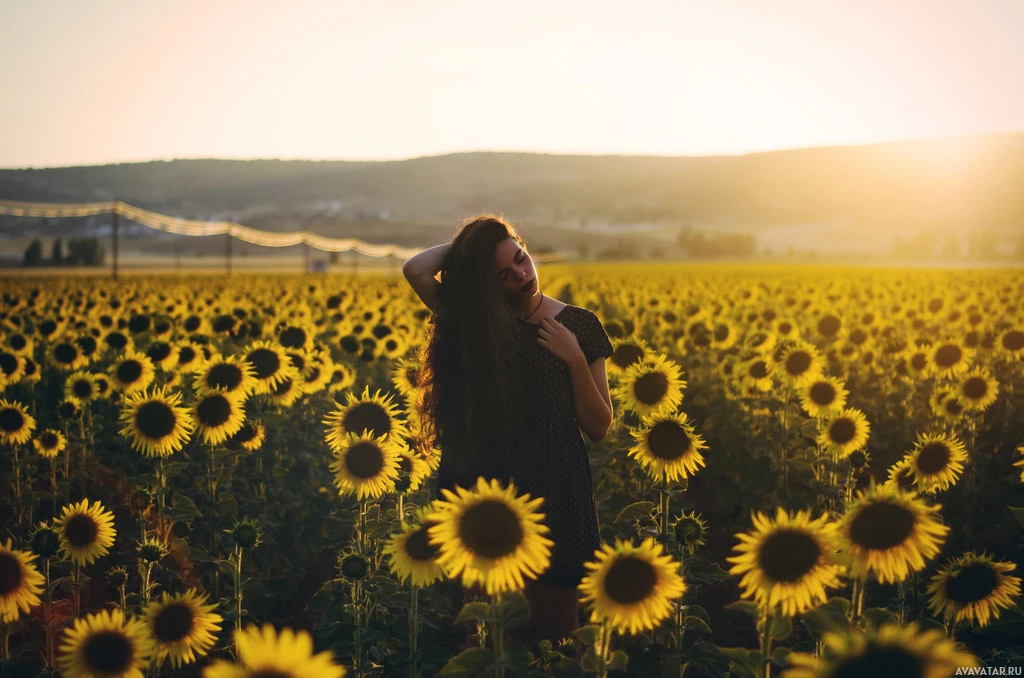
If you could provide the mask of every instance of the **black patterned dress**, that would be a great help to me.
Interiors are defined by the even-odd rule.
[[[501,475],[515,483],[518,493],[545,498],[541,510],[551,531],[546,535],[554,541],[550,566],[538,580],[543,583],[567,587],[577,587],[585,573],[583,563],[593,559],[595,550],[600,548],[599,522],[586,444],[576,418],[572,380],[567,364],[537,342],[538,325],[520,320],[523,327],[523,339],[520,348],[525,373],[526,403],[522,444]],[[601,322],[594,313],[584,308],[568,305],[553,317],[575,335],[588,363],[612,355],[612,346]],[[437,497],[442,488],[453,490],[454,480],[447,468],[443,452],[437,479]]]

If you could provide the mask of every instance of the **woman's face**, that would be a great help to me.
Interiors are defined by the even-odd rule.
[[[538,294],[539,284],[532,259],[525,249],[514,238],[506,238],[499,243],[495,250],[495,269],[498,284],[506,298],[512,303],[521,302]]]

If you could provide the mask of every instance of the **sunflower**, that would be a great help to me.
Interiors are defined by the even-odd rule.
[[[814,345],[804,341],[794,341],[780,351],[776,373],[787,383],[792,387],[798,389],[821,375],[824,360]]]
[[[158,666],[168,655],[173,668],[194,662],[196,658],[206,655],[216,642],[216,635],[220,630],[221,615],[217,614],[215,604],[205,604],[208,596],[190,588],[183,593],[171,596],[165,590],[160,601],[153,600],[143,612],[149,634],[155,642],[154,657]]]
[[[1010,328],[1003,331],[999,336],[996,342],[996,346],[1003,352],[1010,356],[1018,358],[1024,357],[1024,331],[1016,328]]]
[[[25,374],[26,361],[29,360],[29,356],[22,356],[12,352],[4,350],[0,350],[0,373],[8,384],[13,384],[18,382]]]
[[[938,389],[931,401],[933,412],[937,417],[950,424],[955,424],[964,418],[967,408],[965,404],[957,394],[945,389]]]
[[[631,411],[640,417],[674,409],[681,403],[686,383],[681,377],[681,370],[678,365],[661,354],[652,354],[642,360],[635,363],[622,374],[620,383],[614,390],[614,394],[625,410]]]
[[[274,387],[284,380],[296,376],[296,370],[283,347],[276,343],[265,340],[257,340],[246,349],[244,358],[253,367],[256,383],[253,392],[257,394],[273,392]]]
[[[653,351],[647,343],[638,337],[628,337],[612,340],[613,351],[606,363],[609,376],[620,375],[635,364],[653,355]]]
[[[383,553],[389,556],[389,569],[402,582],[410,581],[413,586],[425,587],[444,577],[443,570],[438,562],[439,548],[429,542],[429,529],[438,523],[427,519],[430,508],[420,509],[414,520],[400,532],[393,534],[383,548]]]
[[[826,417],[844,408],[849,393],[839,379],[829,376],[819,376],[807,382],[799,392],[800,404],[810,417]]]
[[[56,341],[48,347],[47,354],[47,362],[57,368],[58,370],[68,372],[76,370],[87,365],[89,361],[88,357],[84,355],[79,347],[71,337],[65,337]]]
[[[999,390],[999,383],[992,376],[988,370],[982,367],[975,367],[961,376],[957,386],[956,395],[964,405],[965,409],[973,411],[983,411],[996,400]]]
[[[16,402],[10,402],[4,399],[0,399],[0,443],[7,445],[21,445],[29,440],[36,425],[36,421],[28,412],[24,406]]]
[[[338,392],[349,388],[355,383],[356,377],[356,371],[351,367],[341,363],[334,363],[328,379],[328,390],[332,392]]]
[[[332,374],[334,367],[333,363],[329,357],[323,356],[311,361],[298,379],[298,383],[303,393],[310,394],[316,393],[324,389],[328,384]]]
[[[385,436],[374,437],[371,432],[365,431],[360,434],[350,433],[342,444],[336,448],[332,445],[335,461],[330,464],[330,470],[334,473],[335,483],[341,494],[355,494],[359,500],[369,497],[376,498],[395,489],[395,483],[399,475],[399,449],[397,444]]]
[[[149,345],[145,352],[155,366],[166,372],[172,370],[177,365],[178,355],[178,347],[166,341],[156,341]]]
[[[663,553],[663,546],[648,537],[638,546],[616,539],[614,545],[603,544],[601,549],[595,551],[595,560],[583,564],[589,573],[583,577],[580,586],[581,600],[592,607],[590,621],[595,622],[606,620],[618,632],[635,634],[653,629],[673,612],[672,602],[684,594],[686,587],[679,573],[679,564],[669,555]]]
[[[269,391],[271,401],[282,407],[291,407],[304,393],[303,389],[299,381],[301,377],[297,372],[293,375],[285,378],[281,380],[274,386]]]
[[[981,627],[987,626],[991,618],[998,619],[1001,609],[1010,608],[1015,603],[1010,599],[1021,594],[1021,579],[1007,574],[1014,571],[1016,566],[1012,563],[996,561],[986,554],[979,555],[969,552],[959,558],[949,562],[945,568],[932,577],[928,590],[930,597],[929,605],[933,613],[937,614],[941,612],[946,619],[958,623],[967,619]]]
[[[759,606],[771,609],[780,604],[783,615],[792,616],[802,613],[827,599],[826,587],[838,588],[842,566],[837,562],[836,533],[838,525],[829,521],[827,514],[811,521],[810,511],[798,511],[790,516],[783,508],[777,508],[775,521],[760,512],[753,514],[753,531],[736,535],[740,542],[734,549],[740,554],[726,559],[735,566],[729,570],[731,574],[741,576],[742,597],[755,599]]]
[[[636,458],[646,472],[655,480],[665,478],[670,481],[685,479],[695,474],[705,463],[700,451],[708,447],[700,435],[695,434],[694,429],[686,414],[682,413],[657,414],[647,417],[642,421],[643,427],[639,429],[631,429],[630,433],[638,443],[628,451],[629,455]]]
[[[711,348],[722,351],[729,349],[733,346],[740,340],[740,336],[733,322],[728,319],[720,319],[713,324],[710,333],[711,342],[710,344]]]
[[[344,443],[348,434],[369,430],[374,437],[383,435],[399,439],[408,433],[406,426],[398,416],[400,409],[393,403],[391,395],[381,396],[378,389],[373,396],[369,396],[369,386],[365,386],[362,395],[357,397],[350,392],[346,394],[346,402],[344,406],[336,402],[335,409],[322,420],[326,427],[326,440],[331,449],[337,451]]]
[[[129,394],[144,390],[151,384],[155,376],[155,370],[153,364],[145,354],[134,351],[126,351],[111,367],[109,373],[115,388],[122,390],[125,394]]]
[[[751,387],[761,392],[771,391],[773,370],[772,362],[766,358],[759,355],[755,355],[747,360],[741,361],[737,367],[737,374],[743,386]]]
[[[852,452],[864,446],[867,442],[870,431],[870,425],[863,413],[858,409],[846,408],[832,415],[826,422],[824,430],[819,434],[818,443],[844,459]]]
[[[443,500],[436,500],[433,505],[434,510],[425,518],[436,523],[428,529],[429,543],[439,547],[438,560],[448,577],[461,576],[463,585],[469,587],[478,582],[491,594],[525,589],[524,575],[531,579],[548,569],[553,542],[543,535],[551,530],[543,522],[545,515],[538,512],[544,500],[540,498],[532,499],[528,493],[517,497],[514,482],[504,488],[496,479],[486,480],[480,477],[474,489],[468,490],[457,486],[455,493],[442,488]]]
[[[931,629],[921,632],[916,621],[905,627],[889,624],[865,630],[853,625],[847,634],[823,633],[824,651],[822,657],[800,652],[792,652],[787,656],[790,667],[782,672],[782,678],[844,678],[848,676],[897,676],[901,678],[936,678],[952,676],[962,667],[980,667],[980,663],[974,656],[959,649],[958,644],[945,636],[941,630]]]
[[[111,383],[109,378],[106,374],[96,373],[92,375],[94,384],[96,388],[95,398],[103,398],[109,396],[111,392]]]
[[[913,449],[906,456],[914,477],[914,481],[920,490],[927,492],[946,490],[956,482],[962,472],[968,455],[965,445],[955,436],[943,434],[931,435],[919,435]]]
[[[396,483],[396,490],[400,492],[414,492],[420,488],[423,482],[430,474],[432,470],[426,460],[404,444],[398,447],[399,461],[399,477]]]
[[[1019,460],[1013,463],[1013,467],[1018,467],[1022,469],[1020,479],[1023,484],[1024,482],[1024,445],[1021,445],[1016,448],[1017,453],[1023,457]]]
[[[904,493],[888,484],[871,486],[867,490],[858,492],[857,498],[848,507],[840,522],[840,531],[845,541],[844,546],[852,558],[851,576],[862,577],[873,571],[879,583],[894,583],[905,580],[912,571],[919,571],[925,567],[925,560],[933,558],[937,555],[950,529],[937,520],[940,505],[930,506],[918,498],[914,492]]]
[[[57,521],[64,557],[80,565],[88,565],[108,553],[109,548],[113,545],[116,534],[113,524],[114,520],[113,514],[105,509],[99,501],[91,504],[88,499],[83,499],[80,503],[62,507],[62,514]]]
[[[35,343],[31,337],[21,332],[14,332],[3,338],[3,345],[15,354],[25,356],[30,356],[34,354]]]
[[[237,433],[245,423],[245,414],[244,399],[239,396],[232,395],[220,390],[208,390],[197,395],[191,414],[205,443],[209,445],[218,445]]]
[[[294,631],[286,627],[278,633],[269,623],[261,628],[251,624],[244,629],[236,629],[233,635],[240,665],[223,660],[217,660],[203,669],[203,678],[344,678],[348,673],[345,668],[335,664],[331,650],[314,654],[313,638],[304,630]]]
[[[35,556],[28,551],[14,550],[12,542],[9,538],[6,542],[0,542],[0,623],[10,624],[17,620],[21,613],[27,614],[32,607],[40,603],[39,594],[43,591],[44,577],[33,564]]]
[[[315,332],[313,328],[302,324],[282,324],[276,332],[278,344],[285,349],[302,350],[306,350],[312,347],[314,339]]]
[[[233,356],[225,358],[217,355],[211,357],[208,361],[204,360],[202,367],[196,371],[196,375],[193,381],[193,388],[197,394],[209,390],[219,390],[232,395],[244,396],[253,392],[257,385],[254,368],[246,360]]]
[[[65,399],[74,401],[83,405],[94,399],[99,395],[95,376],[89,372],[77,371],[68,376],[64,384],[64,395]]]
[[[914,486],[914,470],[909,459],[903,458],[888,469],[886,484],[892,486],[901,491],[907,492],[912,490]]]
[[[413,398],[419,389],[418,383],[423,366],[420,361],[407,358],[401,358],[396,363],[391,372],[391,380],[396,389],[408,400]]]
[[[923,379],[929,375],[934,371],[934,366],[930,359],[930,347],[926,346],[913,346],[906,349],[902,354],[907,371],[910,376],[919,380]]]
[[[120,433],[131,440],[132,447],[148,456],[168,456],[181,449],[194,430],[195,424],[189,411],[180,405],[181,401],[181,393],[167,393],[162,387],[149,392],[133,393],[125,398],[120,416],[121,426]]]
[[[951,338],[944,341],[936,342],[931,348],[929,355],[929,361],[939,376],[949,378],[959,376],[967,370],[975,350],[968,348],[960,341]]]
[[[265,439],[266,430],[260,421],[249,421],[247,420],[231,439],[231,442],[239,445],[248,451],[253,452],[260,449]]]
[[[67,440],[61,431],[53,429],[46,429],[37,435],[33,442],[33,446],[40,455],[45,458],[54,458],[67,447]]]
[[[153,650],[153,640],[148,636],[144,622],[139,619],[126,619],[121,609],[114,609],[93,614],[74,620],[73,626],[67,630],[60,647],[59,664],[66,678],[93,678],[99,676],[106,678],[144,678],[144,669]]]
[[[115,327],[109,331],[100,338],[101,344],[114,353],[118,353],[129,352],[133,350],[134,344],[130,336]]]

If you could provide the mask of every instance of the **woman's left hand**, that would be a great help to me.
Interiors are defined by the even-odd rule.
[[[575,335],[563,325],[552,317],[548,317],[541,320],[538,325],[538,343],[566,363],[584,355]]]

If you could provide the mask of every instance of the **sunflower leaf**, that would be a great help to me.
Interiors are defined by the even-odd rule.
[[[490,608],[490,603],[481,601],[470,602],[465,604],[454,621],[453,625],[473,620],[478,620],[485,621],[489,618]]]
[[[614,670],[625,671],[627,667],[629,658],[627,653],[622,650],[616,650],[612,652],[609,662],[607,666],[609,670]]]
[[[622,509],[616,518],[613,522],[617,523],[622,522],[632,522],[646,517],[650,517],[655,507],[655,503],[648,501],[640,501],[629,505]]]
[[[600,626],[593,624],[589,624],[579,628],[573,633],[585,644],[583,645],[591,646],[595,644],[598,638],[600,631]]]
[[[448,661],[435,675],[440,676],[482,676],[494,662],[494,655],[491,650],[477,647],[468,649]]]
[[[885,624],[892,624],[897,623],[898,619],[896,614],[886,609],[875,607],[866,609],[862,613],[865,620],[874,628],[880,628]]]
[[[181,494],[175,494],[169,514],[177,519],[188,520],[198,517],[202,517],[202,514],[192,499],[185,495]]]
[[[789,636],[792,632],[792,623],[790,617],[778,613],[772,615],[769,627],[769,635],[774,640],[782,640]]]
[[[581,658],[580,665],[584,672],[591,673],[599,671],[599,660],[596,651],[596,646],[591,645]]]
[[[1013,515],[1021,526],[1024,527],[1024,507],[1014,507],[1010,506],[1012,507],[1008,507]]]
[[[739,600],[724,606],[725,609],[735,610],[744,612],[755,619],[759,617],[759,608],[756,603],[749,601]]]
[[[505,626],[509,628],[515,628],[523,626],[528,622],[530,615],[530,607],[524,596],[518,592],[503,595],[499,610],[499,614]]]
[[[720,648],[722,654],[730,660],[730,664],[729,668],[731,676],[742,676],[745,678],[753,678],[762,674],[765,661],[764,655],[759,650],[749,650],[746,648],[737,647],[733,648]]]
[[[849,630],[850,623],[846,615],[850,606],[850,601],[840,597],[834,597],[804,613],[801,618],[802,623],[815,640],[819,640],[824,632],[831,631],[843,633]]]
[[[702,618],[695,616],[689,616],[684,619],[684,625],[687,633],[691,631],[709,634],[713,632],[707,622]]]

